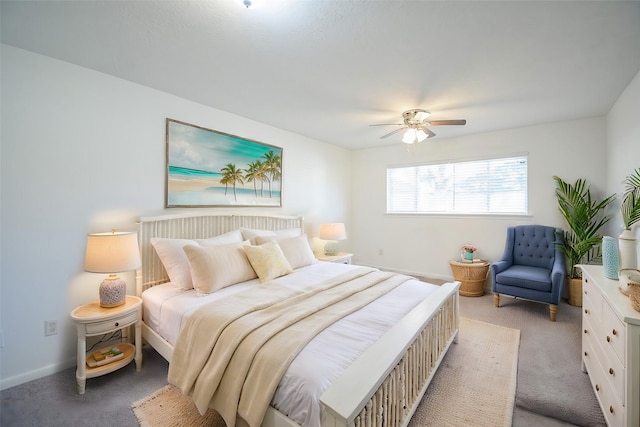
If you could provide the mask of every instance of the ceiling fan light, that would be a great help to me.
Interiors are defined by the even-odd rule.
[[[421,142],[428,138],[428,136],[422,129],[418,129],[420,130],[415,131],[417,142]]]
[[[417,142],[416,130],[412,128],[409,128],[405,133],[401,141],[407,144],[412,144],[416,142]]]

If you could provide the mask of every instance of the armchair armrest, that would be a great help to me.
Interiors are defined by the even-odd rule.
[[[493,262],[490,266],[490,271],[492,291],[496,292],[496,275],[505,270],[512,265],[512,262],[505,260],[498,260],[500,261]]]
[[[496,275],[501,272],[505,270],[512,265],[512,263],[506,260],[502,260],[494,262],[493,262],[490,267],[492,275]]]
[[[562,253],[558,250],[555,257],[551,272],[552,294],[552,299],[558,303],[562,295],[563,286],[565,282],[567,274],[566,269],[565,259]]]

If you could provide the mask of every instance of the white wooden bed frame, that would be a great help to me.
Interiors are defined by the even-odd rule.
[[[325,427],[403,427],[407,425],[419,403],[450,345],[457,340],[459,325],[458,282],[445,283],[429,298],[421,303],[397,323],[346,370],[343,374],[321,397],[321,403],[325,409]],[[304,229],[303,217],[195,213],[174,214],[139,218],[139,241],[143,266],[136,273],[136,292],[139,297],[146,288],[169,281],[162,264],[150,243],[151,237],[196,239],[211,237],[243,227],[258,229],[280,230],[294,228]],[[174,348],[145,323],[143,318],[142,337],[169,362]],[[290,427],[299,425],[271,406],[263,422],[263,427]],[[240,417],[240,425],[246,425]]]

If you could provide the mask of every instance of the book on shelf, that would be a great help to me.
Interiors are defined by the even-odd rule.
[[[86,359],[86,363],[90,368],[102,366],[113,362],[123,358],[125,353],[117,347],[112,347],[99,350],[91,353]]]

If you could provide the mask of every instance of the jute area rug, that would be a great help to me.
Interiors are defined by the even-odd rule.
[[[429,426],[456,426],[473,425],[478,427],[511,426],[515,398],[520,331],[469,319],[461,318],[458,344],[452,345],[427,390],[408,427]],[[203,416],[199,414],[192,402],[173,386],[167,385],[145,398],[134,403],[132,409],[141,426],[162,427],[185,427],[202,426],[225,427],[224,420],[212,409]]]

